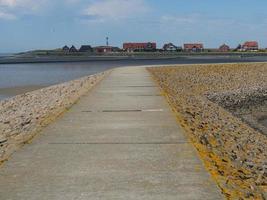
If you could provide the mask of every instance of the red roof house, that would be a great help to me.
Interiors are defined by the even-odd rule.
[[[204,45],[201,43],[192,43],[190,44],[184,44],[184,49],[185,51],[196,52],[203,51],[204,49]]]
[[[220,52],[226,52],[230,51],[230,47],[228,45],[224,44],[220,46],[219,49]]]
[[[242,50],[247,51],[257,51],[259,48],[258,42],[256,41],[249,41],[245,42],[242,46]]]
[[[98,47],[94,47],[93,50],[95,53],[105,53],[118,52],[120,49],[118,47],[108,46],[96,46]]]

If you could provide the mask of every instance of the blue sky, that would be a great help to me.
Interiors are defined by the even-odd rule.
[[[124,41],[156,41],[160,47],[166,42],[173,42],[174,44],[181,45],[186,42],[203,42],[206,47],[216,47],[225,42],[233,47],[247,40],[256,40],[260,42],[261,47],[267,47],[267,0],[261,0],[254,1],[250,0],[148,0],[0,0],[0,52],[17,52],[35,49],[51,49],[63,46],[64,44],[78,46],[82,44],[101,45],[105,44],[105,37],[109,36],[111,45],[117,46],[121,46]]]

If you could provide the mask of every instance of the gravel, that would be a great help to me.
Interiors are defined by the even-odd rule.
[[[191,65],[174,67],[147,68],[151,73],[162,89],[176,114],[178,120],[196,148],[206,167],[210,173],[228,199],[265,199],[267,192],[267,136],[251,127],[241,119],[235,116],[233,111],[241,110],[252,105],[263,104],[266,102],[267,86],[267,63],[249,64],[242,64]]]

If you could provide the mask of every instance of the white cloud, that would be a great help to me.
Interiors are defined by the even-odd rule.
[[[194,16],[175,16],[169,15],[165,15],[160,18],[160,22],[164,24],[164,23],[179,24],[183,24],[192,23],[196,22],[196,17]]]
[[[5,6],[12,7],[16,5],[17,1],[18,0],[0,0],[0,6]]]
[[[84,10],[83,14],[94,20],[106,21],[107,20],[118,20],[122,19],[129,18],[140,15],[146,13],[149,9],[144,0],[96,0],[98,1],[93,1],[88,7],[88,8]]]
[[[64,1],[68,4],[75,4],[80,3],[80,0],[66,0]]]
[[[4,11],[0,11],[0,19],[11,20],[17,19],[16,18],[16,16],[12,14],[3,12]]]
[[[0,0],[0,19],[10,20],[12,19],[16,19],[20,16],[26,14],[37,14],[44,6],[49,1],[47,0]]]
[[[8,8],[20,8],[33,9],[33,10],[41,6],[43,1],[44,0],[35,1],[37,0],[0,0],[0,6]]]
[[[160,24],[163,25],[171,27],[171,26],[176,27],[182,26],[185,27],[198,28],[196,27],[201,28],[205,27],[205,29],[208,29],[216,27],[223,27],[232,26],[235,24],[242,24],[230,18],[224,17],[220,18],[201,14],[197,13],[194,13],[190,15],[182,15],[184,16],[179,15],[173,16],[175,15],[167,15],[161,16],[160,20]]]

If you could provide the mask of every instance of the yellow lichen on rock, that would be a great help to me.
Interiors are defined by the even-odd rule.
[[[233,114],[216,103],[209,100],[207,94],[219,93],[227,91],[233,91],[237,90],[246,91],[251,90],[251,88],[267,88],[267,63],[252,64],[228,64],[206,65],[192,65],[172,67],[157,67],[148,69],[151,73],[162,89],[167,99],[174,111],[178,121],[184,129],[192,142],[198,151],[206,166],[221,189],[228,199],[264,199],[266,196],[267,174],[267,136],[255,130],[233,115]],[[244,98],[241,91],[235,98]]]

